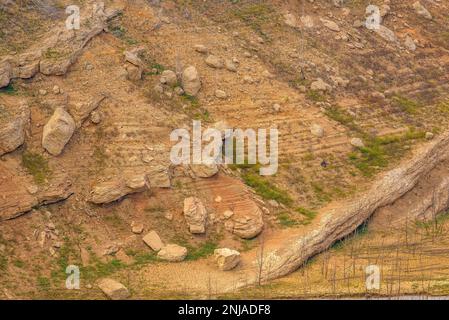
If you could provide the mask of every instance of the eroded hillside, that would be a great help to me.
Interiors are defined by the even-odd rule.
[[[258,285],[293,271],[339,240],[349,235],[374,214],[374,221],[398,217],[376,225],[368,233],[375,249],[384,241],[402,243],[403,219],[433,221],[449,208],[445,167],[448,144],[447,125],[449,118],[449,53],[448,4],[443,1],[375,1],[382,17],[380,29],[371,30],[365,26],[369,1],[156,1],[24,1],[0,3],[0,269],[0,298],[105,298],[103,291],[115,298],[202,297],[245,294],[237,290],[245,285]],[[181,128],[192,130],[192,120],[200,120],[203,128],[279,129],[279,170],[274,176],[259,176],[259,165],[175,165],[170,162],[171,131]],[[340,284],[327,272],[330,250],[316,258],[322,265],[318,288],[311,293],[309,280],[302,280],[301,291],[290,287],[292,277],[254,289],[257,297],[261,290],[272,297],[331,294],[347,295],[363,293],[363,277],[356,273],[357,262],[351,260],[353,278],[345,276]],[[71,264],[80,267],[81,290],[66,290],[66,268]],[[406,293],[448,293],[440,290],[425,290],[424,279],[411,277]],[[66,28],[67,6],[80,7],[80,29]],[[130,292],[109,293],[104,277],[120,281]],[[333,271],[341,267],[348,254],[336,252]],[[427,237],[412,238],[426,253]],[[317,273],[317,262],[298,271]],[[444,239],[429,246],[444,248]],[[364,248],[354,237],[349,243]],[[216,252],[220,247],[239,251]],[[361,269],[372,258],[360,261]],[[407,241],[404,255],[410,254]],[[445,268],[437,269],[445,278]]]

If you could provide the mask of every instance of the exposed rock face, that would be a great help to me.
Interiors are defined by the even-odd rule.
[[[189,197],[184,200],[184,215],[186,220],[189,227],[190,232],[196,234],[201,233],[205,233],[206,228],[207,212],[205,207],[199,198],[193,197]]]
[[[169,244],[165,246],[159,251],[157,256],[162,260],[168,261],[171,262],[178,262],[182,261],[186,258],[187,254],[187,249],[184,247],[174,244]]]
[[[218,266],[220,270],[225,271],[226,271],[230,270],[234,268],[239,264],[240,260],[240,254],[238,251],[226,248],[222,248],[220,249],[216,249],[214,252],[214,256]]]
[[[128,194],[137,192],[141,192],[148,188],[149,183],[148,182],[145,175],[133,175],[135,176],[130,176],[116,179],[109,181],[99,183],[93,187],[91,193],[90,202],[97,204],[103,204],[112,202],[118,200]]]
[[[182,74],[182,87],[186,94],[193,96],[197,95],[199,91],[201,88],[201,83],[200,78],[198,72],[196,68],[192,66],[190,66],[185,69],[184,70]]]
[[[122,300],[126,299],[130,297],[130,294],[127,288],[122,284],[121,283],[114,280],[112,279],[106,278],[98,281],[98,286],[109,299],[116,300]]]
[[[58,202],[68,198],[73,194],[71,182],[67,176],[61,175],[52,179],[52,184],[48,186],[46,185],[37,187],[29,182],[33,179],[28,176],[16,175],[21,165],[18,161],[14,159],[5,161],[6,166],[0,163],[0,221],[11,219],[18,217],[34,208],[44,205]]]
[[[149,246],[152,250],[156,251],[156,252],[161,250],[164,245],[161,239],[157,233],[157,232],[153,230],[151,231],[143,237],[143,240],[145,244]]]
[[[65,146],[72,136],[75,130],[75,122],[69,113],[63,108],[59,107],[55,111],[50,119],[44,127],[42,141],[42,146],[52,155],[56,156],[61,154]]]
[[[6,153],[13,151],[17,148],[24,143],[25,137],[25,128],[29,125],[30,119],[30,111],[28,106],[22,106],[17,114],[11,110],[7,109],[0,105],[0,156]]]
[[[211,164],[194,164],[190,165],[190,167],[192,171],[195,175],[196,177],[207,178],[211,177],[218,173],[218,168],[217,164],[213,163]]]
[[[169,167],[165,167],[161,165],[158,165],[153,167],[148,171],[147,172],[147,177],[151,187],[156,188],[170,188],[171,186],[171,180],[170,169]]]

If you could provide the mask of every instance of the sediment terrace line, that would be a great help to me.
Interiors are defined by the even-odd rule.
[[[377,209],[392,203],[409,191],[417,184],[418,180],[431,171],[439,163],[449,157],[449,131],[443,134],[433,142],[421,148],[413,158],[403,163],[397,168],[388,172],[367,191],[357,196],[357,198],[346,202],[334,208],[323,209],[319,225],[306,235],[294,236],[279,248],[267,253],[262,262],[261,280],[265,281],[281,277],[295,271],[311,257],[329,248],[332,244],[350,234],[373,214]]]

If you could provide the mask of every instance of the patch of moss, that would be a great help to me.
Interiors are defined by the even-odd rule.
[[[422,104],[416,101],[409,99],[409,98],[397,95],[393,97],[392,102],[393,106],[400,108],[402,111],[412,115],[417,113],[422,106]]]
[[[35,182],[39,184],[43,184],[49,176],[50,176],[51,172],[48,165],[48,161],[41,155],[36,153],[28,152],[27,151],[22,154],[22,165],[28,172],[30,174],[34,177]]]

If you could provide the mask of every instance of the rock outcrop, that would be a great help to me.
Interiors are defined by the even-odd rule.
[[[94,186],[91,192],[90,198],[90,202],[97,204],[104,204],[112,202],[118,200],[127,195],[132,193],[141,192],[149,188],[149,183],[145,175],[133,175],[131,176],[123,177],[114,179],[109,181],[101,182]]]

